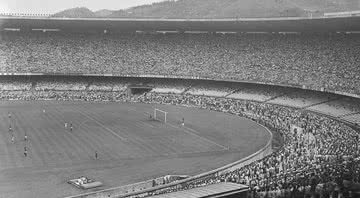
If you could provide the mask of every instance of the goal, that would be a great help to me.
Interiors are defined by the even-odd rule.
[[[154,112],[154,119],[159,121],[162,122],[166,123],[167,121],[167,112],[159,109],[156,109],[155,107]]]

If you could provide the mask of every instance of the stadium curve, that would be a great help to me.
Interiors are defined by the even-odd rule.
[[[178,187],[177,183],[181,186],[181,184],[185,185],[187,181],[188,182],[190,183],[195,182],[196,184],[196,179],[200,179],[206,175],[215,173],[213,172],[209,172],[211,173],[205,173],[190,179],[182,181],[181,182],[167,185],[147,190],[120,196],[121,197],[131,197],[139,195],[150,195],[154,193],[157,194],[163,191],[167,191],[167,189],[172,189],[169,191],[172,191]],[[141,81],[149,84],[149,78],[136,78]],[[81,197],[85,197],[95,195],[100,195],[95,193],[89,193],[91,194],[86,194],[79,196]],[[330,104],[333,99],[331,99],[331,97],[326,99],[329,101],[325,101],[321,102],[323,104],[329,102]],[[315,111],[317,114],[320,113],[313,109],[306,109],[305,107],[305,111]],[[197,81],[199,85],[200,84],[209,84],[207,83],[201,83],[202,80],[194,80]],[[339,119],[339,117],[335,117],[331,115],[326,115],[332,117],[332,119]],[[214,81],[214,86],[218,88],[219,86],[215,84],[219,82]],[[100,191],[102,192],[97,192],[100,193],[110,193],[107,191]],[[281,104],[284,106],[290,106],[292,105],[286,104]],[[278,97],[284,97],[283,93],[282,95],[278,95]],[[38,76],[36,77],[41,78],[37,80],[41,80],[42,76]],[[162,82],[160,79],[160,83],[166,81],[164,78]],[[264,103],[270,103],[271,105],[271,101],[267,101]],[[317,104],[322,105],[319,103],[314,103],[315,107]],[[233,165],[234,164],[226,166],[228,168]],[[191,86],[191,87],[196,88],[196,84],[195,86]],[[227,87],[223,89],[227,90],[228,86]],[[28,79],[32,82],[34,80]],[[291,95],[291,91],[289,91],[290,96]],[[76,75],[72,77],[76,78]],[[304,93],[306,93],[306,90],[304,90]],[[297,105],[296,108],[300,108]],[[106,77],[100,77],[103,78],[108,78]],[[292,89],[290,88],[284,88],[287,89]],[[201,95],[197,97],[199,97],[203,94],[198,94]],[[227,82],[230,83],[234,83],[232,82]],[[113,190],[117,190],[115,189],[110,189]],[[254,85],[255,87],[258,85]],[[218,170],[216,172],[220,170],[218,168]],[[26,79],[25,75],[24,78]],[[302,95],[302,93],[299,94]],[[276,98],[273,99],[276,100]],[[324,114],[324,112],[321,113]],[[209,81],[204,81],[207,82]],[[318,93],[321,94],[323,93]],[[293,105],[292,108],[294,107]],[[225,173],[226,175],[226,170]]]
[[[144,74],[138,75],[134,74],[108,73],[101,74],[95,73],[91,74],[91,73],[37,73],[1,73],[0,71],[0,76],[55,76],[59,77],[64,76],[70,76],[93,77],[107,77],[130,78],[145,78],[170,79],[193,80],[201,80],[205,81],[224,82],[239,83],[252,84],[265,85],[274,86],[288,88],[294,88],[312,91],[316,91],[320,92],[329,93],[346,96],[356,98],[360,98],[360,94],[355,94],[347,92],[328,89],[322,87],[317,89],[309,86],[303,85],[285,84],[265,82],[245,80],[241,80],[221,78],[217,78],[201,76],[190,76],[168,75],[158,75]]]
[[[2,43],[0,72],[13,73],[45,73],[82,74],[131,75],[147,75],[180,76],[194,78],[199,78],[233,80],[279,84],[299,86],[302,88],[327,91],[340,91],[355,95],[360,93],[359,84],[359,69],[358,65],[359,53],[359,34],[288,34],[225,34],[145,34],[111,34],[107,35],[86,33],[74,34],[63,32],[52,32],[46,33],[34,31],[30,33],[14,32],[6,32],[1,34]]]
[[[261,159],[271,154],[272,152],[272,146],[271,144],[273,140],[273,135],[271,131],[264,126],[259,123],[256,123],[262,126],[269,133],[271,137],[264,147],[252,154],[246,157],[234,162],[219,168],[190,177],[189,178],[177,181],[171,183],[148,189],[132,192],[124,194],[123,195],[121,187],[109,188],[109,189],[81,194],[65,197],[68,198],[88,198],[111,197],[118,197],[125,198],[132,197],[138,195],[143,195],[148,196],[153,193],[157,194],[162,191],[169,189],[177,188],[177,186],[186,186],[190,184],[194,183],[194,181],[201,180],[207,177],[217,175],[224,174],[231,171],[235,170],[256,161]],[[135,184],[134,187],[129,188],[135,188]]]
[[[359,136],[360,112],[360,96],[358,68],[356,63],[359,57],[356,53],[359,49],[356,45],[358,36],[351,33],[360,31],[360,17],[309,18],[249,19],[219,19],[215,20],[185,19],[83,19],[15,17],[0,17],[0,28],[18,29],[26,34],[34,29],[41,30],[54,29],[69,33],[75,32],[83,34],[94,32],[99,33],[123,33],[141,31],[152,34],[158,31],[174,31],[181,33],[188,31],[204,31],[212,35],[216,32],[266,32],[270,35],[277,35],[281,32],[326,34],[330,39],[324,39],[319,42],[319,48],[303,45],[294,46],[295,55],[284,56],[277,65],[270,61],[260,66],[250,58],[254,63],[254,70],[245,70],[245,78],[237,77],[231,69],[225,73],[222,64],[216,69],[210,68],[208,73],[200,66],[193,71],[183,72],[181,65],[164,71],[164,67],[155,68],[161,72],[154,71],[152,59],[148,61],[150,66],[140,73],[136,68],[139,63],[118,68],[114,66],[98,71],[96,66],[87,63],[81,64],[72,64],[73,57],[65,53],[78,44],[75,38],[58,37],[69,43],[74,41],[75,45],[63,46],[66,62],[57,61],[58,55],[45,59],[53,60],[60,65],[38,62],[38,54],[45,53],[41,50],[37,51],[32,48],[37,43],[45,43],[36,34],[31,44],[25,36],[19,36],[20,43],[13,42],[17,35],[5,41],[10,50],[6,53],[16,55],[8,62],[4,61],[0,75],[1,100],[33,100],[44,99],[106,101],[122,101],[131,91],[128,84],[145,85],[153,90],[149,93],[135,97],[139,101],[163,100],[175,104],[182,99],[194,102],[199,101],[203,104],[216,104],[214,108],[220,106],[228,111],[233,110],[223,107],[230,104],[240,105],[238,111],[250,112],[248,116],[253,119],[274,118],[268,115],[272,113],[280,117],[285,111],[294,119],[301,118],[313,125],[320,123],[323,129],[331,129],[325,124],[331,124],[337,129],[345,128],[341,132],[352,132],[348,134],[336,134],[341,146],[359,146],[350,135]],[[145,196],[193,187],[197,177],[152,189],[124,195],[124,197]],[[276,54],[272,54],[271,47],[274,42],[269,42],[266,46],[267,52],[258,56],[268,60],[267,55],[273,56],[280,55],[291,48],[294,42],[302,43],[302,39],[286,40],[282,43],[290,44]],[[328,143],[325,137],[324,149],[332,155],[337,152],[346,155],[339,145]],[[328,62],[316,62],[313,55],[323,51],[323,58],[328,56],[336,63],[328,67]],[[225,172],[225,176],[216,174],[211,176],[229,181],[243,182],[238,178]],[[296,55],[306,59],[308,65],[303,68],[300,63],[292,65],[285,61],[300,59]],[[100,41],[84,40],[94,46],[105,44]],[[258,183],[261,192],[267,192],[268,185]],[[290,69],[283,72],[290,74],[284,81],[284,75],[279,73],[283,68]],[[317,37],[305,40],[305,44],[315,42]],[[346,154],[360,155],[350,148]],[[333,169],[345,170],[341,165],[336,164]],[[98,48],[79,49],[86,53]],[[305,175],[318,169],[314,168],[301,173]],[[53,49],[54,45],[45,45],[44,50]],[[284,184],[270,176],[275,184]],[[274,185],[270,188],[275,192],[279,186]],[[255,50],[261,51],[261,41]],[[35,51],[35,56],[27,56],[31,51]],[[206,60],[209,56],[203,56],[199,62]],[[97,64],[104,65],[100,57]],[[313,133],[311,126],[306,132]],[[269,76],[275,79],[264,81]],[[338,41],[333,48],[332,41]],[[22,50],[20,46],[26,46],[26,50]],[[190,65],[197,66],[190,60]],[[360,177],[353,180],[360,182]],[[18,59],[20,63],[12,64]],[[104,51],[112,52],[111,48]],[[354,130],[347,129],[350,125]],[[297,51],[304,53],[297,55]],[[291,180],[297,181],[298,177]],[[352,48],[345,44],[351,44]],[[178,92],[170,94],[174,90]],[[275,126],[281,125],[275,122]],[[263,76],[257,75],[262,72]]]

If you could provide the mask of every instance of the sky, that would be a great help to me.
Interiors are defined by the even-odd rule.
[[[52,14],[69,8],[80,7],[86,7],[93,11],[98,11],[96,10],[104,9],[117,10],[145,4],[150,4],[154,2],[159,2],[164,0],[0,0],[0,13],[19,13]]]

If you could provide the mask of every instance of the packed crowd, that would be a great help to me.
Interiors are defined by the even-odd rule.
[[[315,92],[307,90],[302,90],[301,92],[297,91],[291,91],[283,92],[283,94],[278,94],[279,97],[274,98],[271,102],[272,103],[281,104],[286,106],[299,107],[299,108],[307,106],[312,106],[313,104],[317,104],[321,103],[325,101],[333,101],[340,97],[338,96],[333,94],[329,94],[325,92]],[[347,108],[348,110],[351,108]]]
[[[152,193],[157,194],[182,190],[198,186],[225,181],[242,183],[250,186],[254,197],[297,197],[310,196],[333,197],[340,194],[345,197],[350,197],[350,193],[354,191],[360,191],[360,186],[356,187],[356,183],[360,183],[360,158],[359,145],[360,134],[351,128],[337,121],[309,112],[305,112],[295,109],[275,105],[230,99],[223,99],[204,96],[161,94],[152,93],[145,95],[138,100],[142,102],[193,106],[245,116],[258,122],[282,134],[285,142],[282,148],[263,159],[241,168],[221,175],[216,175],[177,187],[168,188]]]
[[[93,91],[105,91],[112,92],[110,91],[118,92],[122,92],[126,90],[128,85],[132,83],[130,80],[124,81],[120,79],[116,79],[110,78],[106,79],[100,78],[101,79],[93,78],[91,79],[93,80],[88,80],[88,90]]]
[[[0,91],[9,91],[26,90],[30,90],[31,86],[31,82],[20,81],[11,79],[0,79]]]
[[[68,101],[72,101],[76,100],[81,101],[90,101],[97,102],[106,101],[111,102],[120,101],[124,101],[128,100],[126,92],[119,92],[97,91],[48,91],[4,91],[0,92],[0,100],[51,100]]]
[[[164,93],[171,93],[180,94],[184,92],[190,87],[192,86],[192,82],[190,81],[183,80],[179,79],[163,79],[159,80],[155,80],[150,83],[150,85],[154,87],[151,92]]]
[[[40,33],[30,33],[13,32],[0,34],[0,72],[35,72],[90,73],[98,74],[105,73],[111,73],[135,75],[143,74],[185,76],[191,76],[221,79],[230,79],[303,86],[318,90],[323,89],[341,91],[356,94],[360,94],[360,71],[358,66],[360,50],[360,39],[358,34],[329,34],[325,35],[303,34],[186,34],[122,34],[118,35],[104,34],[75,34],[54,32]]]
[[[234,171],[230,171],[220,175],[216,174],[183,185],[160,190],[152,194],[156,194],[181,190],[213,183],[226,181],[242,183],[250,186],[254,197],[284,197],[306,195],[320,195],[327,197],[339,194],[349,197],[348,193],[354,191],[354,183],[360,183],[360,153],[359,146],[360,134],[350,127],[335,120],[309,112],[297,109],[265,103],[247,101],[228,98],[221,98],[198,95],[184,94],[168,94],[151,92],[138,96],[128,97],[125,91],[109,91],[107,87],[114,87],[114,84],[101,83],[97,82],[79,81],[68,87],[69,83],[62,81],[42,80],[35,84],[35,88],[30,90],[9,90],[0,92],[0,100],[71,100],[94,101],[127,101],[149,103],[156,103],[189,106],[240,115],[261,123],[273,131],[282,135],[285,144],[270,156]],[[101,89],[96,91],[91,89],[83,90],[84,86],[89,88],[92,84]],[[175,83],[169,87],[176,87]],[[200,88],[206,86],[201,84]],[[2,85],[7,86],[7,82]],[[68,90],[64,88],[72,88]]]
[[[50,79],[45,79],[36,83],[35,91],[48,91],[52,90],[65,91],[70,91],[68,90],[77,91],[83,91],[85,90],[87,86],[87,82],[78,80],[68,80]]]
[[[224,97],[238,89],[239,88],[235,86],[231,87],[221,83],[215,84],[214,84],[207,82],[200,82],[202,83],[198,83],[185,92],[194,95],[202,95],[220,97]]]

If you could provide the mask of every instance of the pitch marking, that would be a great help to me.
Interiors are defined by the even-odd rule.
[[[186,127],[182,128],[184,129],[183,131],[187,133],[195,136],[204,140],[208,142],[216,145],[220,147],[225,150],[228,150],[228,147],[222,145],[215,142],[211,140],[201,136],[197,134],[196,135],[197,131],[196,130]],[[171,124],[168,122],[164,123],[174,128],[181,129],[181,127]],[[144,115],[148,115],[147,113],[143,113]],[[191,132],[192,131],[194,132]]]
[[[81,114],[86,117],[90,120],[92,120],[105,129],[109,132],[113,134],[113,135],[117,137],[123,141],[125,141],[128,139],[121,136],[115,132],[104,125],[100,123],[100,122],[89,116],[79,111],[80,113]]]
[[[139,122],[142,123],[144,125],[146,125],[152,128],[154,128],[154,126],[148,123],[141,121]]]
[[[204,140],[208,142],[216,145],[224,149],[225,150],[229,149],[227,148],[229,147],[226,147],[211,140],[194,133],[198,131],[196,131],[187,127],[185,128],[184,126],[183,131],[191,135],[193,135]],[[167,122],[166,124],[172,126],[174,128],[182,129],[181,128],[181,127],[171,124]],[[192,131],[194,132],[191,132]]]

